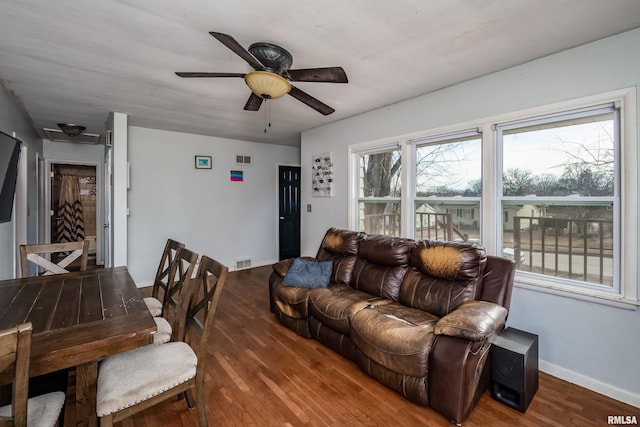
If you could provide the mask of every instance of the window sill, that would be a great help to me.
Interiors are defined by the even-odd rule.
[[[546,282],[542,280],[538,280],[516,274],[514,285],[516,287],[529,290],[573,299],[588,302],[595,303],[612,307],[635,311],[640,304],[640,300],[626,298],[618,294],[612,294],[586,289],[576,289]]]

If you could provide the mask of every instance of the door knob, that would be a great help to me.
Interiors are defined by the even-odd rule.
[[[285,218],[282,216],[279,217],[280,220],[284,220]]]

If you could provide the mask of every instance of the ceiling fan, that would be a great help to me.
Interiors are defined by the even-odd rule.
[[[188,78],[196,78],[239,77],[244,78],[246,84],[251,88],[252,92],[244,107],[244,110],[258,111],[265,100],[278,98],[286,94],[290,95],[324,115],[328,115],[334,112],[334,109],[289,83],[289,81],[296,82],[314,82],[345,83],[349,82],[343,67],[332,67],[301,69],[290,69],[293,61],[292,55],[285,49],[272,43],[260,42],[254,43],[247,49],[243,48],[231,35],[215,32],[210,32],[211,35],[247,62],[255,70],[247,73],[205,72],[175,72],[179,77]]]

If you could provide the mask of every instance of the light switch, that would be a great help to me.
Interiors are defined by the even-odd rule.
[[[307,204],[306,209],[307,212],[312,212],[312,208],[311,204]]]

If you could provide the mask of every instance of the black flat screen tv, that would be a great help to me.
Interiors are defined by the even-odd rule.
[[[2,178],[0,192],[0,224],[11,221],[18,171],[18,167],[21,145],[21,141],[8,135],[0,130],[0,180]]]

